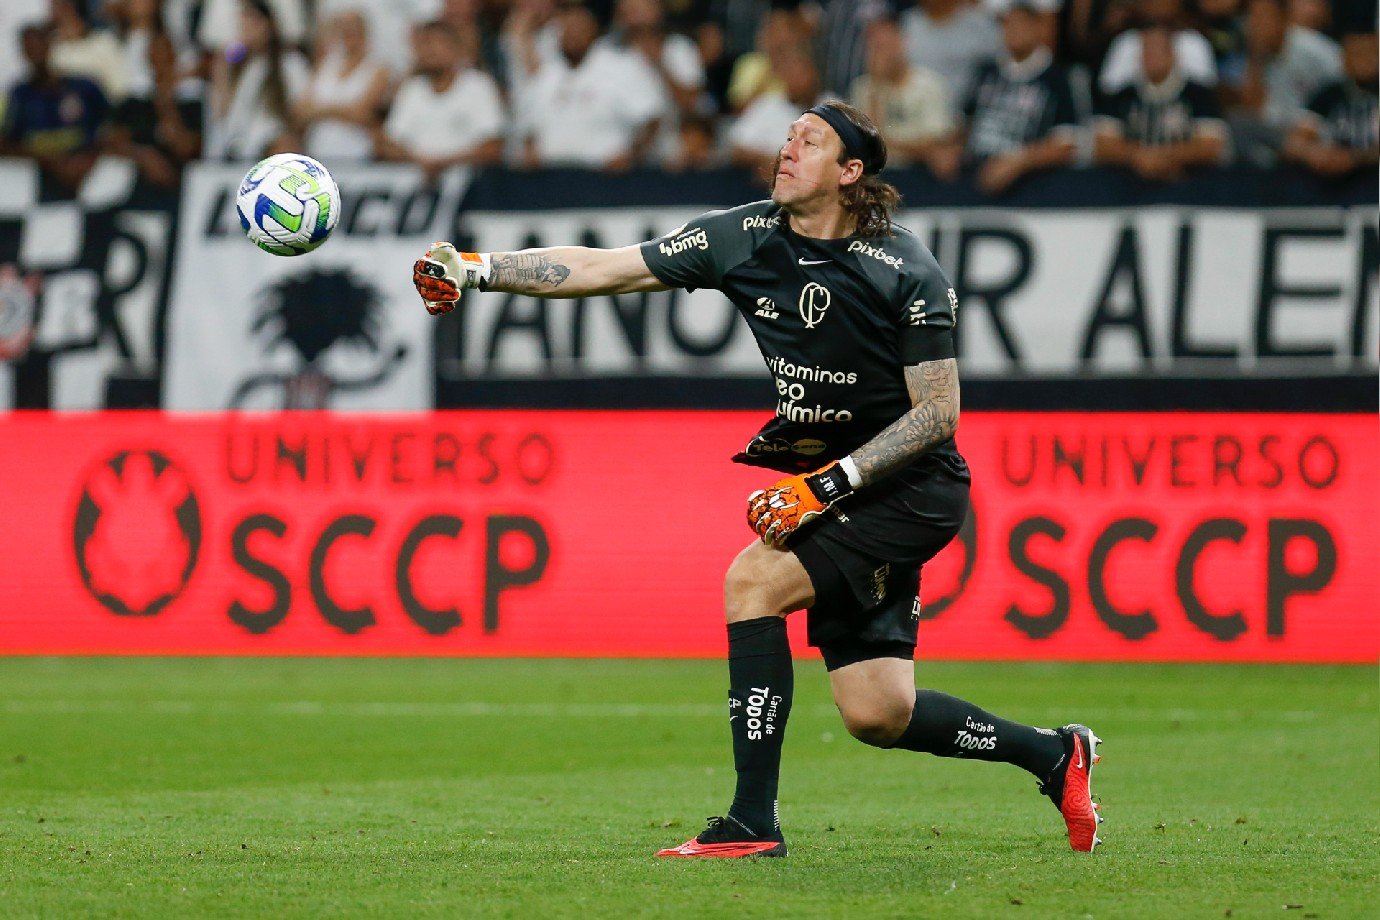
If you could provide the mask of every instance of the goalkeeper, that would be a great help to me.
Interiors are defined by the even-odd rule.
[[[717,288],[736,304],[754,334],[776,384],[776,415],[734,459],[792,474],[747,497],[747,521],[758,537],[732,563],[724,579],[729,661],[729,715],[737,782],[732,804],[697,837],[658,855],[681,857],[785,856],[787,850],[776,805],[781,751],[793,696],[793,670],[784,617],[806,608],[809,642],[821,649],[836,704],[851,735],[876,747],[1015,764],[1033,774],[1064,817],[1071,847],[1089,852],[1097,842],[1090,778],[1098,738],[1082,724],[1047,730],[1011,722],[947,694],[915,687],[914,656],[919,616],[919,569],[957,534],[968,509],[969,472],[953,441],[959,418],[959,386],[953,336],[958,299],[931,254],[915,235],[890,221],[898,193],[878,177],[887,156],[877,127],[856,108],[827,102],[801,115],[791,126],[775,166],[771,199],[704,215],[657,240],[614,250],[556,247],[509,253],[462,253],[440,242],[414,265],[414,283],[432,314],[452,311],[467,288],[545,297],[574,297],[678,288]]]

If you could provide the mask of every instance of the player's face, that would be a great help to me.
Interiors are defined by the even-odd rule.
[[[828,124],[816,115],[805,114],[790,126],[786,143],[780,150],[774,182],[772,197],[776,203],[788,208],[826,199],[837,194],[844,167],[838,162],[842,149],[842,142]]]

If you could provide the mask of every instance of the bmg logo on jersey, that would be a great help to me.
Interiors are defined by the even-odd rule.
[[[703,228],[698,228],[692,231],[686,232],[674,238],[659,244],[658,249],[668,257],[673,256],[693,248],[708,250],[710,246],[706,232]]]
[[[826,287],[814,282],[808,282],[802,290],[799,298],[798,309],[807,329],[813,329],[822,321],[831,303],[831,293]]]

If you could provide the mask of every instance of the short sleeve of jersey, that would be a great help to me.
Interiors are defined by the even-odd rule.
[[[641,244],[641,252],[650,271],[665,285],[689,290],[718,287],[726,273],[751,253],[751,240],[743,228],[743,208],[707,212],[667,235]]]
[[[908,300],[900,318],[900,357],[904,366],[956,357],[953,332],[956,321],[957,295],[947,278],[935,266],[916,278],[907,295]]]

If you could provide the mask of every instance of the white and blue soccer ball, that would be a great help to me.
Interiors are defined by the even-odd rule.
[[[288,153],[268,157],[252,167],[241,182],[236,202],[240,222],[249,239],[266,252],[282,256],[296,256],[312,251],[324,243],[337,223],[341,209],[340,193],[334,180],[319,161],[302,154]]]

